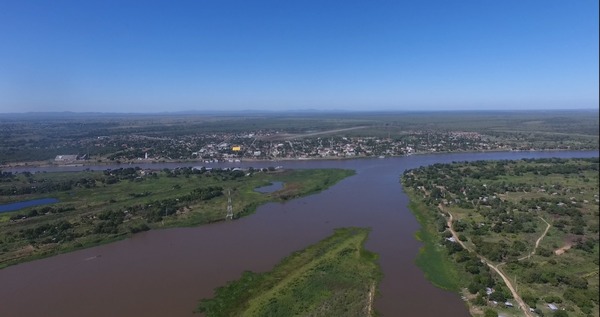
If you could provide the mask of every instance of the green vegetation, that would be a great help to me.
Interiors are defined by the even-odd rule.
[[[459,284],[473,309],[472,313],[480,315],[492,308],[506,315],[521,316],[509,288],[496,273],[483,263],[481,259],[497,268],[507,277],[521,299],[540,316],[552,316],[557,313],[572,316],[598,316],[599,256],[599,159],[528,159],[516,161],[482,161],[466,163],[438,164],[406,171],[402,180],[412,201],[412,207],[423,227],[426,245],[418,263],[436,285],[452,289],[452,283],[447,281],[447,260],[452,261],[460,276]],[[512,301],[516,308],[504,308],[504,300]],[[549,303],[560,309],[555,313],[551,311]],[[452,218],[451,229],[446,223]]]
[[[437,224],[436,219],[439,214],[427,211],[428,206],[417,200],[410,195],[411,198],[410,209],[416,217],[422,227],[417,233],[417,239],[424,243],[417,257],[416,262],[419,267],[423,270],[428,280],[429,280],[437,286],[441,288],[457,292],[460,288],[460,277],[454,263],[448,255],[444,246],[440,245],[439,241],[442,240],[442,236],[436,228]]]
[[[377,284],[381,276],[375,254],[365,250],[363,246],[369,230],[361,228],[344,228],[335,230],[333,235],[305,249],[294,253],[285,259],[271,271],[266,273],[244,272],[241,278],[217,289],[215,298],[202,300],[197,309],[208,317],[229,316],[374,316],[373,303]]]
[[[348,144],[353,150],[351,156],[403,155],[410,152],[442,152],[508,150],[559,150],[599,149],[599,122],[597,110],[565,111],[512,111],[402,112],[328,113],[255,113],[220,115],[124,115],[104,114],[91,115],[65,114],[37,114],[7,115],[0,118],[0,165],[21,163],[38,164],[72,164],[72,160],[54,161],[57,155],[79,155],[78,164],[90,164],[124,162],[135,162],[148,156],[148,161],[174,161],[242,158],[246,159],[338,157]],[[243,150],[235,152],[223,144],[240,145]]]
[[[181,168],[173,170],[143,170],[139,168],[122,168],[103,172],[51,173],[0,173],[0,204],[49,197],[57,198],[61,202],[0,214],[0,267],[125,238],[137,232],[158,228],[192,226],[225,220],[227,205],[227,196],[230,191],[235,218],[250,214],[261,204],[271,201],[281,201],[321,191],[354,173],[349,170],[332,169],[322,170],[278,170],[274,168],[239,170],[203,169]],[[284,188],[269,194],[258,193],[254,189],[274,181],[284,182]]]

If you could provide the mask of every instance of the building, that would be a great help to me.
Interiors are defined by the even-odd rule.
[[[58,162],[70,162],[75,161],[78,159],[78,155],[58,155],[55,157],[55,161]]]

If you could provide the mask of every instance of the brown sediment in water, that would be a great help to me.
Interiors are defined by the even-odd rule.
[[[289,163],[286,167],[311,168],[335,167],[356,169],[358,173],[321,193],[282,204],[272,203],[260,207],[255,214],[241,219],[193,228],[183,228],[152,231],[138,234],[130,239],[10,267],[0,270],[0,316],[191,316],[199,299],[211,296],[215,288],[239,277],[244,270],[266,271],[292,252],[313,244],[331,234],[334,228],[351,226],[370,227],[372,231],[365,246],[369,250],[379,254],[379,260],[384,276],[379,286],[380,296],[375,297],[374,308],[385,316],[469,316],[468,311],[459,295],[436,288],[426,280],[423,273],[413,262],[421,245],[413,236],[420,226],[407,208],[408,199],[402,191],[399,176],[404,169],[432,163],[479,159],[537,157],[529,153],[507,153],[424,156],[379,160],[331,161],[310,161]]]

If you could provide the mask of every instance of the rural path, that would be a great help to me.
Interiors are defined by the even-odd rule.
[[[529,259],[532,255],[534,255],[540,243],[546,235],[549,230],[551,227],[550,223],[549,223],[544,219],[541,217],[539,217],[542,221],[546,223],[547,226],[545,230],[541,236],[537,239],[533,250],[526,256],[522,257],[518,259],[520,261],[525,259]]]
[[[481,261],[487,265],[499,275],[503,280],[505,284],[509,289],[515,301],[518,303],[519,307],[527,317],[535,317],[531,313],[527,304],[523,300],[518,293],[512,283],[504,273],[496,266],[491,263],[483,256],[466,246],[466,244],[459,239],[457,234],[454,230],[452,224],[453,219],[453,215],[448,211],[444,209],[442,204],[438,205],[439,210],[443,213],[448,213],[449,216],[447,220],[447,224],[452,235],[456,242],[458,242],[462,247],[470,252],[475,254]]]

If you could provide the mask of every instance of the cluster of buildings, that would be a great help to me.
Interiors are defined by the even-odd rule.
[[[199,160],[207,162],[220,161],[233,161],[245,159],[270,160],[287,159],[342,158],[400,156],[418,153],[472,151],[511,150],[507,145],[492,141],[483,135],[472,132],[409,131],[404,134],[392,137],[362,136],[352,136],[294,137],[279,131],[258,131],[254,132],[228,133],[216,133],[166,137],[147,137],[139,135],[124,135],[96,138],[89,144],[84,145],[93,159],[126,161],[141,160],[157,161],[164,160]],[[67,162],[88,158],[65,154],[56,157],[55,162]]]
[[[364,137],[320,137],[287,139],[263,139],[259,137],[249,138],[235,138],[218,142],[210,142],[190,153],[190,158],[194,159],[215,160],[233,160],[245,158],[262,159],[298,159],[331,158],[371,157],[408,155],[418,153],[457,151],[478,151],[500,149],[500,145],[494,145],[484,140],[481,135],[474,133],[457,134],[453,133],[442,134],[438,133],[425,134],[421,133],[413,133],[402,137],[394,138]]]

